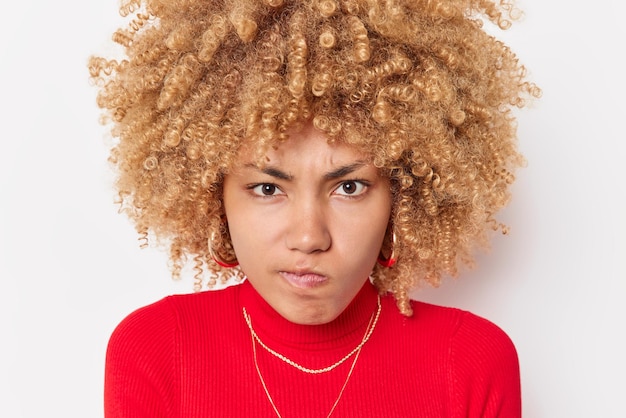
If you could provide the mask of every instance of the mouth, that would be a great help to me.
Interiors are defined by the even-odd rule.
[[[304,289],[309,289],[317,287],[322,285],[328,281],[328,277],[323,275],[312,272],[293,272],[281,271],[280,274],[285,280],[293,286],[297,288]]]

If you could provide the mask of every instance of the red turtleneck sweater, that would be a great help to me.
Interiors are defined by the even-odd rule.
[[[169,297],[136,311],[123,320],[112,334],[107,351],[105,379],[105,418],[143,418],[276,417],[255,367],[251,335],[242,313],[245,306],[257,335],[268,347],[308,368],[320,368],[333,364],[350,352],[359,344],[377,307],[377,292],[368,281],[348,308],[333,323],[317,326],[296,325],[285,320],[265,302],[248,282],[221,290]],[[503,331],[486,320],[464,311],[413,301],[414,316],[409,318],[400,314],[391,295],[381,298],[382,307],[378,323],[360,352],[358,360],[333,413],[332,417],[421,417],[438,417],[513,418],[521,416],[519,361],[513,344]],[[355,357],[352,357],[330,372],[315,375],[303,373],[270,354],[257,344],[257,364],[278,411],[283,418],[326,417],[339,394]]]

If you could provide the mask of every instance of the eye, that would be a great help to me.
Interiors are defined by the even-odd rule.
[[[275,184],[269,183],[263,183],[261,184],[254,185],[249,188],[257,195],[262,196],[273,196],[278,195],[283,193]]]
[[[342,182],[335,191],[338,195],[356,196],[360,195],[366,191],[367,185],[360,181],[351,180]]]

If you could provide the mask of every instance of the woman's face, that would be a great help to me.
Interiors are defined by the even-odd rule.
[[[276,311],[289,321],[301,324],[318,324],[330,322],[342,312],[356,295],[370,275],[380,250],[390,216],[391,200],[389,181],[355,149],[341,144],[328,145],[326,136],[309,124],[301,131],[292,134],[289,140],[269,152],[266,167],[258,168],[249,153],[243,152],[234,168],[224,181],[224,203],[231,239],[241,268],[255,289]]]

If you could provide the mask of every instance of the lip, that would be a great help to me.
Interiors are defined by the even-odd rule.
[[[314,272],[295,272],[281,271],[280,274],[285,280],[293,286],[297,288],[304,289],[309,289],[317,287],[322,285],[328,281],[328,277]]]

